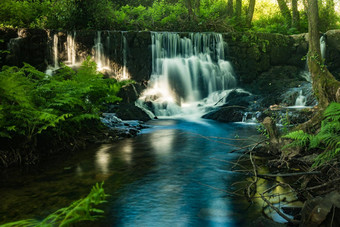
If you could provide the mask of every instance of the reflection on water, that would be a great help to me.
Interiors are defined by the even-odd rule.
[[[165,119],[150,122],[151,127],[143,131],[141,135],[135,138],[125,139],[116,143],[101,145],[76,154],[71,154],[66,158],[54,158],[32,169],[19,171],[7,171],[0,179],[0,192],[1,196],[0,211],[1,223],[26,218],[41,218],[54,211],[87,194],[93,184],[105,180],[104,187],[107,193],[112,195],[103,208],[107,214],[105,218],[90,225],[101,226],[239,226],[246,225],[246,220],[255,218],[258,214],[248,209],[248,202],[233,198],[222,190],[233,190],[232,182],[241,181],[240,176],[227,171],[232,166],[219,160],[232,160],[238,157],[237,153],[228,153],[237,146],[243,146],[239,140],[227,140],[228,144],[215,141],[226,141],[222,138],[251,138],[257,131],[251,126],[218,123],[209,120],[189,121],[178,119]]]
[[[110,154],[109,152],[108,152],[111,147],[110,145],[105,144],[101,146],[100,146],[95,156],[96,156],[96,168],[104,174],[106,174],[109,172]]]

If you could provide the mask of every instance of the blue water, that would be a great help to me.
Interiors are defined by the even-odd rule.
[[[0,222],[10,221],[26,218],[41,218],[61,207],[66,206],[72,201],[86,195],[95,182],[105,181],[105,192],[111,195],[106,203],[102,207],[105,211],[105,217],[99,221],[89,224],[89,226],[247,226],[250,221],[260,214],[248,209],[249,205],[242,197],[236,197],[226,191],[234,192],[237,188],[233,183],[243,180],[243,176],[230,171],[232,164],[222,161],[226,160],[233,161],[239,157],[240,153],[231,151],[257,140],[257,132],[253,125],[231,124],[225,124],[207,120],[162,119],[148,122],[149,128],[143,130],[139,136],[122,140],[116,143],[100,145],[87,150],[63,157],[56,157],[41,164],[32,169],[12,172],[7,172],[0,182],[0,191],[2,195],[0,206]]]

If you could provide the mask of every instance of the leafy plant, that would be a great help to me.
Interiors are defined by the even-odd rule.
[[[316,157],[313,167],[319,166],[331,160],[339,155],[340,151],[340,103],[331,103],[328,107],[323,114],[324,118],[321,124],[321,128],[319,132],[315,135],[311,135],[306,133],[301,130],[292,132],[283,137],[288,138],[293,140],[293,142],[285,147],[306,147],[309,149],[319,149],[324,151]]]
[[[90,193],[84,198],[76,201],[67,207],[62,208],[51,214],[41,221],[32,219],[18,221],[0,225],[0,227],[50,227],[57,226],[61,227],[66,226],[70,226],[73,224],[83,221],[93,221],[103,216],[104,211],[100,209],[93,207],[101,204],[106,202],[106,197],[108,196],[104,191],[103,186],[104,182],[100,183],[93,186]]]
[[[26,63],[23,68],[11,67],[4,67],[0,74],[0,137],[7,137],[12,138],[19,135],[26,137],[25,143],[30,142],[37,135],[48,129],[51,131],[55,131],[57,135],[71,135],[77,133],[86,123],[86,121],[95,119],[99,121],[100,113],[103,107],[107,103],[114,103],[120,100],[116,95],[123,84],[112,79],[103,79],[103,75],[96,71],[96,64],[88,58],[76,72],[65,66],[54,76],[50,77],[31,66]]]

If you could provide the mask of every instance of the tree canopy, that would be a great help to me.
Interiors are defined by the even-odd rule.
[[[306,5],[303,0],[177,0],[104,0],[93,1],[87,0],[1,0],[0,5],[0,26],[58,29],[65,29],[70,30],[74,29],[143,30],[193,31],[215,31],[219,32],[252,30],[262,32],[267,32],[287,34],[291,34],[308,31],[308,23]],[[339,16],[340,2],[335,0],[318,0],[320,15],[320,31],[326,31],[330,29],[340,28]]]

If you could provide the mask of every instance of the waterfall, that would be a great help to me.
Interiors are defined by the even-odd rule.
[[[243,115],[242,119],[242,123],[253,124],[258,123],[257,118],[259,118],[261,114],[261,112],[245,112]]]
[[[104,43],[102,41],[102,31],[97,31],[97,33],[94,39],[94,44],[93,48],[94,54],[94,61],[96,62],[97,66],[97,71],[116,78],[118,80],[125,80],[130,79],[130,78],[127,67],[127,43],[125,35],[126,32],[121,32],[121,38],[122,60],[123,64],[118,71],[117,67],[111,67],[111,64],[109,56],[109,51],[106,49],[104,49]],[[113,43],[110,43],[115,41],[111,39],[109,31],[106,36],[106,46],[105,48],[109,48],[112,44]]]
[[[322,35],[320,38],[320,44],[321,56],[324,60],[326,56],[326,39],[325,35]]]
[[[53,61],[53,65],[48,65],[46,70],[45,73],[50,76],[52,76],[54,71],[58,69],[59,69],[59,65],[58,56],[59,55],[58,48],[58,43],[59,41],[57,33],[55,33],[52,38],[52,40],[50,46],[50,50],[52,54],[51,58]],[[50,31],[48,34],[50,38]]]
[[[58,57],[58,36],[59,35],[55,34],[53,36],[53,55],[54,67],[55,69],[59,68]]]
[[[127,41],[125,35],[126,32],[123,32],[121,33],[122,37],[122,48],[123,64],[123,70],[121,78],[122,80],[126,80],[130,78],[129,74],[128,76],[127,67]]]
[[[73,33],[69,32],[67,34],[67,41],[66,46],[68,59],[67,60],[66,65],[71,66],[71,67],[76,65],[76,53],[77,55],[76,48],[76,41],[75,43],[76,35],[76,31],[73,31]]]
[[[210,100],[206,98],[214,94],[222,96],[224,90],[232,88],[236,86],[236,81],[232,67],[230,62],[226,61],[224,50],[225,45],[221,34],[213,33],[191,33],[186,37],[181,37],[182,34],[167,32],[151,32],[152,46],[152,73],[148,88],[143,94],[141,98],[157,116],[166,116],[179,114],[188,111],[198,112],[194,107],[210,104],[202,101]]]
[[[107,58],[104,52],[104,46],[102,42],[102,33],[101,31],[97,31],[97,35],[94,39],[94,48],[93,46],[94,52],[94,61],[96,62],[97,66],[97,71],[102,72],[111,72],[110,63],[109,59]],[[107,36],[108,42],[110,45],[110,37],[109,35]]]
[[[299,94],[296,100],[295,105],[296,106],[300,107],[304,107],[306,104],[306,98],[303,94],[302,89],[301,91],[300,89]]]
[[[306,106],[307,99],[306,98],[302,93],[302,90],[300,90],[296,100],[295,102],[295,106],[298,107],[302,107]],[[322,59],[325,59],[326,55],[326,36],[324,35],[323,34],[320,38],[320,47],[321,55]],[[310,88],[311,86],[312,80],[311,75],[308,68],[308,62],[306,58],[306,66],[304,71],[302,71],[300,75],[308,82],[310,83]]]

